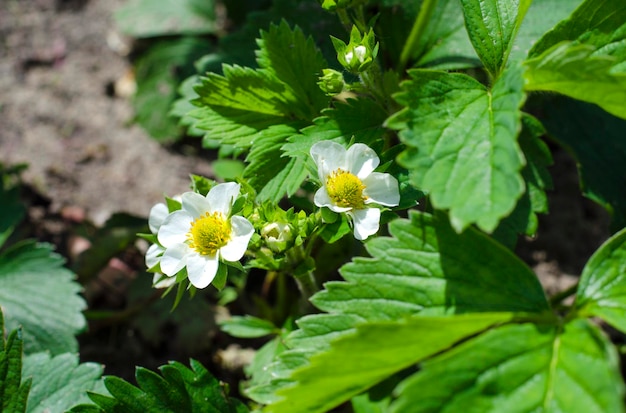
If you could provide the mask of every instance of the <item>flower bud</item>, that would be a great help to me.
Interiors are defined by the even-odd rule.
[[[348,70],[353,73],[359,73],[364,71],[370,66],[377,55],[379,46],[375,39],[372,28],[363,37],[357,27],[353,26],[350,37],[350,42],[347,44],[341,40],[333,37],[331,39],[337,53],[338,61]]]
[[[290,225],[286,223],[273,222],[264,226],[261,231],[261,236],[264,238],[267,245],[273,252],[280,252],[286,250],[288,244],[293,238],[292,229]]]
[[[328,96],[334,96],[340,93],[344,90],[345,82],[342,73],[332,69],[323,69],[323,75],[319,79],[318,85],[323,92]]]

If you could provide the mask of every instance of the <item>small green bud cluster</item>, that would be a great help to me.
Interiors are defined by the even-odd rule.
[[[350,42],[347,44],[341,40],[331,36],[331,39],[337,53],[337,60],[349,71],[357,74],[366,70],[372,63],[378,54],[379,44],[375,41],[375,37],[372,28],[363,37],[357,27],[353,25],[350,36]]]
[[[334,96],[340,93],[344,90],[345,84],[343,74],[335,70],[331,69],[323,69],[322,73],[323,73],[319,80],[318,84],[321,90],[328,96]]]
[[[322,0],[321,4],[324,9],[329,11],[333,11],[337,9],[344,9],[356,6],[361,3],[363,3],[363,0]]]

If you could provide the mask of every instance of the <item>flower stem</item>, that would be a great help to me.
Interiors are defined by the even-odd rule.
[[[563,300],[576,293],[579,285],[577,283],[564,290],[557,293],[550,298],[550,303],[553,307],[554,306],[562,302]]]
[[[404,45],[403,49],[401,53],[400,60],[397,72],[402,73],[406,67],[411,56],[414,52],[417,44],[423,35],[435,9],[437,0],[424,0],[412,28],[408,38]]]
[[[299,274],[297,273],[293,274],[294,278],[299,289],[303,297],[306,301],[319,290],[313,271],[307,271]]]

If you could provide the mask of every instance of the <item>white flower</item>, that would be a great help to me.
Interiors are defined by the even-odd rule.
[[[158,203],[151,208],[148,221],[149,227],[151,232],[156,235],[163,222],[169,213],[167,206],[163,203]],[[152,268],[158,264],[165,249],[159,244],[155,243],[150,246],[146,252],[145,261],[147,267]],[[175,282],[175,278],[169,278],[159,281],[162,277],[162,274],[157,272],[153,277],[153,286],[156,288],[166,288],[170,286]]]
[[[359,45],[354,48],[352,52],[352,50],[347,52],[345,56],[346,61],[349,65],[350,64],[354,63],[352,61],[355,56],[359,62],[362,63],[364,62],[367,51],[366,47],[362,45]],[[354,55],[353,53],[354,50]]]
[[[400,197],[397,180],[389,174],[373,172],[380,162],[378,157],[374,151],[366,145],[358,143],[346,150],[342,145],[331,141],[322,141],[313,145],[311,149],[311,155],[317,166],[319,178],[323,185],[315,194],[314,201],[318,207],[327,207],[331,210],[338,213],[346,213],[353,221],[355,238],[363,240],[378,231],[380,218],[380,209],[368,206],[374,203],[386,206],[395,206],[399,204]]]
[[[182,195],[181,209],[168,215],[158,231],[158,240],[165,249],[160,264],[162,272],[171,277],[186,267],[189,280],[196,288],[205,288],[212,282],[217,272],[220,259],[233,262],[242,259],[254,230],[252,224],[242,216],[233,216],[229,218],[232,206],[239,194],[240,186],[234,182],[215,185],[205,197],[194,192],[187,192]]]

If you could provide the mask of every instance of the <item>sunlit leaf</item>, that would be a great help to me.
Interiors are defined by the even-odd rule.
[[[525,98],[522,88],[523,79],[519,68],[513,67],[505,71],[490,90],[469,76],[435,71],[413,70],[409,72],[412,79],[404,83],[403,91],[395,97],[405,108],[387,120],[388,126],[399,130],[400,138],[409,147],[399,158],[399,162],[409,170],[414,186],[429,193],[433,206],[440,209],[449,209],[452,225],[459,231],[474,223],[487,232],[493,231],[500,220],[512,211],[524,190],[524,184],[521,175],[524,159],[517,142],[517,136],[521,127],[521,113],[519,109]]]

